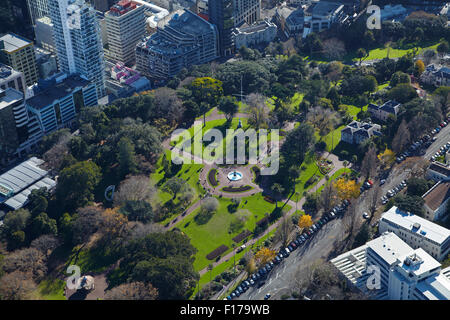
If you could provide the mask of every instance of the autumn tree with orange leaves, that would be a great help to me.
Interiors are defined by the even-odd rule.
[[[357,184],[355,180],[347,180],[343,178],[341,178],[334,182],[334,184],[337,190],[338,196],[341,200],[346,199],[355,198],[359,196],[360,192],[359,185]]]
[[[276,257],[276,251],[274,250],[272,250],[266,247],[264,247],[258,251],[255,255],[255,259],[258,265],[260,266],[264,265],[268,262],[272,260]]]

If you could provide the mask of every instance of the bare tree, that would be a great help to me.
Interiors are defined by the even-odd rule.
[[[319,133],[321,137],[322,137],[329,133],[333,129],[335,122],[336,124],[337,118],[336,113],[329,109],[325,109],[321,107],[316,107],[309,110],[307,115],[307,119],[315,128],[319,129]]]
[[[46,263],[46,259],[43,253],[38,250],[34,248],[27,248],[25,249],[17,250],[6,256],[3,261],[3,270],[7,273],[9,273],[17,271],[25,273],[29,273],[32,278],[36,280],[41,280],[47,271]]]
[[[325,211],[323,212],[329,212],[338,202],[339,201],[337,192],[336,188],[333,183],[329,182],[327,183],[326,183],[320,195],[319,202],[320,207]]]
[[[267,121],[269,113],[269,109],[266,103],[267,98],[259,93],[252,93],[246,97],[247,111],[250,114],[249,123],[257,128],[267,128]]]
[[[398,153],[402,151],[404,147],[405,146],[410,142],[411,138],[411,136],[407,125],[405,120],[403,119],[399,126],[397,132],[392,141],[392,147],[394,152]]]
[[[156,300],[158,296],[158,290],[150,284],[146,284],[142,282],[132,282],[130,283],[125,283],[113,288],[110,290],[106,291],[105,296],[105,300]]]
[[[368,205],[368,209],[370,213],[370,219],[372,219],[377,209],[377,204],[379,203],[382,192],[382,191],[379,185],[376,185],[370,190],[367,196]]]
[[[275,234],[274,239],[281,242],[283,247],[287,246],[289,242],[291,233],[294,229],[294,226],[291,220],[287,216],[283,216],[277,229]]]
[[[325,40],[323,43],[323,52],[325,56],[329,59],[335,60],[339,60],[343,58],[347,52],[346,51],[344,42],[336,38],[332,38]]]
[[[16,271],[7,274],[0,278],[0,300],[21,300],[32,299],[31,295],[34,290],[36,290],[36,284],[33,280],[31,275],[27,273],[20,271]]]
[[[31,243],[31,247],[36,249],[40,251],[47,257],[53,252],[53,250],[60,246],[61,242],[58,238],[52,235],[43,235],[38,238],[32,241]]]
[[[149,177],[143,176],[131,176],[125,180],[121,183],[118,191],[114,195],[114,205],[117,206],[123,205],[122,204],[127,201],[150,201],[156,190],[150,183]]]
[[[71,138],[70,133],[61,136],[56,144],[50,148],[47,152],[45,152],[43,156],[43,160],[45,160],[45,165],[51,170],[58,170],[61,166],[66,155],[69,154],[69,149],[68,145]]]
[[[371,178],[369,177],[374,177],[377,171],[377,156],[376,149],[374,146],[370,146],[369,149],[363,159],[361,166],[361,175],[366,179]]]

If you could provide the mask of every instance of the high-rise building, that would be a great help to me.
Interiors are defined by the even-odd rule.
[[[244,22],[250,25],[259,20],[260,18],[261,0],[210,0],[208,5],[209,15],[209,21],[217,26],[219,35],[219,55],[224,56],[231,55],[234,50],[234,44],[232,32],[235,27],[240,27]]]
[[[15,34],[9,33],[0,37],[0,62],[1,62],[24,74],[27,86],[30,86],[37,82],[38,78],[38,73],[36,63],[35,52],[33,42],[26,39]]]
[[[27,0],[27,3],[31,20],[33,25],[35,25],[37,20],[41,18],[49,15],[49,13],[48,0]]]
[[[6,90],[0,89],[0,163],[7,164],[10,159],[14,157],[21,143],[25,142],[28,138],[28,127],[27,127],[29,119],[24,103],[24,93],[12,88],[7,88]]]
[[[105,15],[105,17],[108,41],[108,54],[104,57],[109,61],[114,62],[121,62],[130,67],[134,65],[135,61],[135,48],[138,41],[142,38],[145,33],[145,22],[146,18],[144,14],[144,6],[129,0],[122,0],[112,7]]]
[[[96,11],[83,0],[76,0],[72,4],[67,0],[49,0],[50,15],[53,25],[53,35],[56,48],[60,72],[61,71],[68,74],[72,74],[76,73],[84,76],[90,81],[95,82],[98,98],[105,96],[105,76],[102,41],[101,40],[100,30],[96,16]]]
[[[53,25],[49,17],[43,17],[36,20],[35,25],[35,35],[36,45],[44,49],[53,53],[56,53],[56,50],[53,37]]]
[[[174,76],[183,68],[198,64],[204,64],[217,58],[217,30],[215,26],[189,10],[178,10],[158,22],[158,27],[156,32],[149,37],[138,43],[136,47],[136,69],[148,78],[158,81],[165,80]]]

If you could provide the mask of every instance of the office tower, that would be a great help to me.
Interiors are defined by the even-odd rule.
[[[10,33],[0,37],[0,62],[12,67],[14,69],[23,73],[25,77],[26,85],[30,86],[37,82],[38,78],[38,73],[36,63],[34,47],[33,42],[14,34]]]
[[[235,25],[234,20],[234,0],[209,0],[208,8],[209,12],[209,21],[217,26],[219,39],[218,44],[218,51],[220,56],[226,56],[231,55],[234,50],[234,46],[232,34],[233,29]]]
[[[141,5],[129,0],[121,0],[108,11],[105,15],[106,26],[108,41],[108,54],[104,56],[107,60],[114,63],[121,62],[130,67],[134,65],[135,61],[135,48],[138,41],[142,38],[145,33],[145,22],[146,18],[144,14],[144,6]]]
[[[27,3],[32,24],[35,25],[37,20],[41,18],[49,15],[49,13],[48,0],[27,0]]]
[[[53,37],[53,25],[49,17],[43,17],[36,20],[35,25],[35,40],[36,46],[40,47],[44,49],[53,53],[56,53],[56,50]]]
[[[244,23],[250,25],[259,20],[260,18],[261,0],[209,0],[208,8],[209,12],[209,21],[217,26],[219,35],[219,52],[221,56],[231,55],[234,50],[234,43],[232,33],[233,29],[240,26]]]
[[[188,10],[179,10],[172,13],[161,21],[159,21],[157,31],[149,37],[139,42],[136,48],[136,69],[144,75],[154,80],[165,80],[176,75],[183,68],[198,64],[204,64],[217,58],[217,30],[215,26],[192,12]]]
[[[49,0],[50,15],[53,25],[53,35],[56,48],[59,66],[60,71],[69,74],[77,73],[85,77],[96,84],[98,98],[105,96],[103,48],[100,34],[100,30],[96,16],[95,10],[90,6],[86,4],[84,0],[77,0],[72,3],[67,0]]]
[[[6,90],[0,89],[0,163],[6,164],[15,154],[21,143],[25,142],[28,138],[28,127],[27,127],[29,119],[24,103],[24,93],[12,88],[6,88]]]

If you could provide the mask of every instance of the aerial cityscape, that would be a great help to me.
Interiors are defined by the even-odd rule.
[[[201,315],[214,318],[221,314],[235,314],[238,301],[251,315],[268,315],[271,302],[282,300],[450,300],[450,2],[437,0],[1,0],[0,10],[0,300],[185,300],[177,315]],[[225,309],[199,307],[208,300],[220,300]]]

